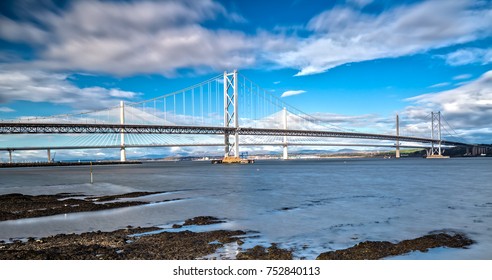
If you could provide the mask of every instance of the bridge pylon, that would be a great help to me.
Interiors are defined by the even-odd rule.
[[[126,159],[125,140],[125,135],[124,130],[125,129],[121,128],[120,137],[121,142],[120,143],[120,161],[125,163]],[[124,101],[120,101],[120,124],[125,124],[125,118]]]
[[[227,73],[227,71],[224,72],[224,112],[224,127],[234,127],[236,130],[234,134],[234,139],[233,150],[231,151],[230,137],[229,133],[225,132],[224,139],[225,150],[224,159],[230,158],[234,158],[239,160],[239,135],[237,129],[239,128],[238,113],[238,89],[237,70],[235,70],[231,73]]]
[[[450,158],[447,156],[443,156],[442,153],[442,145],[441,124],[441,113],[440,111],[436,113],[435,112],[431,112],[431,139],[432,139],[430,152],[428,154],[427,158]],[[438,140],[438,144],[436,147],[435,141],[433,140]]]
[[[287,137],[288,136],[284,135],[283,140],[283,160],[287,160],[288,158],[288,148]],[[287,129],[287,110],[284,106],[283,111],[283,127],[286,131]]]

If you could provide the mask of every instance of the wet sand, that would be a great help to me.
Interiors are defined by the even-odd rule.
[[[171,227],[176,228],[184,228],[179,232],[164,232],[158,227],[138,228],[129,227],[109,232],[96,231],[79,234],[61,234],[37,239],[32,237],[25,241],[15,240],[11,243],[0,242],[0,259],[9,260],[56,259],[80,260],[84,259],[121,260],[188,260],[199,259],[214,253],[225,244],[235,242],[239,247],[239,252],[235,257],[240,260],[293,260],[293,251],[274,244],[267,248],[259,246],[244,250],[240,248],[247,233],[240,230],[219,230],[204,232],[194,232],[186,230],[186,226],[201,226],[225,222],[215,217],[202,216],[188,219]],[[86,211],[94,211],[148,204],[148,202],[136,201],[117,201],[122,198],[136,198],[159,193],[152,192],[137,192],[119,195],[105,196],[84,196],[73,194],[65,194],[32,196],[19,194],[0,195],[0,221],[28,218]],[[466,248],[475,242],[461,233],[451,232],[433,232],[421,237],[410,240],[405,240],[395,244],[387,241],[366,241],[346,249],[321,253],[316,259],[321,260],[350,260],[379,259],[408,253],[416,250],[425,252],[429,249],[439,247]]]

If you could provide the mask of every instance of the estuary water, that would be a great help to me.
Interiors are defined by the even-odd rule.
[[[208,162],[152,162],[136,165],[94,166],[94,184],[90,184],[89,166],[0,169],[0,194],[14,193],[37,194],[75,193],[85,195],[118,194],[137,191],[166,192],[143,198],[156,203],[140,206],[89,213],[77,213],[0,222],[0,241],[15,238],[40,237],[63,233],[78,233],[97,230],[109,231],[129,226],[157,226],[170,231],[173,223],[181,223],[188,218],[207,215],[218,217],[228,222],[211,226],[184,228],[189,230],[242,229],[250,234],[242,248],[277,243],[279,247],[293,249],[296,259],[313,259],[322,252],[350,247],[365,240],[396,242],[419,237],[435,230],[455,231],[464,233],[477,242],[468,249],[437,248],[425,253],[416,252],[394,258],[406,259],[492,259],[492,158],[469,158],[435,159],[406,158],[402,159],[344,159],[260,161],[250,165],[213,165]],[[234,258],[236,247],[225,247],[219,258]]]

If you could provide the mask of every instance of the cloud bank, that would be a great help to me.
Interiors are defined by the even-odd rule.
[[[12,71],[0,70],[0,104],[16,100],[36,102],[48,102],[56,104],[66,104],[76,109],[96,109],[112,107],[118,104],[119,100],[130,100],[138,96],[139,93],[124,91],[117,89],[108,89],[100,87],[93,87],[81,88],[77,87],[70,82],[67,75],[61,74],[48,73],[43,71]],[[2,107],[4,112],[9,112],[8,107]]]
[[[255,57],[247,54],[254,46],[244,33],[227,30],[214,30],[203,27],[200,23],[226,16],[225,9],[219,4],[211,0],[195,1],[149,1],[127,2],[106,2],[90,0],[69,2],[70,6],[64,10],[56,9],[32,10],[24,13],[21,21],[14,21],[4,16],[0,16],[0,38],[13,42],[26,43],[36,48],[38,58],[33,64],[39,68],[52,70],[73,71],[84,71],[125,76],[142,73],[160,73],[164,75],[173,75],[181,69],[190,68],[200,71],[202,69],[224,70],[240,66],[249,66],[255,63]],[[234,16],[229,20],[235,20],[238,16]]]
[[[487,140],[490,144],[492,137],[492,71],[488,71],[477,79],[468,83],[453,89],[439,92],[426,94],[413,97],[406,100],[413,103],[415,105],[406,108],[404,113],[413,120],[424,120],[426,115],[433,111],[441,111],[449,124],[448,129],[457,128],[456,133],[463,135],[470,135],[469,141],[473,142]],[[453,130],[448,132],[453,134]]]
[[[23,61],[30,67],[34,66],[43,69],[63,71],[84,71],[123,76],[145,73],[160,73],[169,77],[184,70],[200,73],[207,71],[220,72],[226,69],[242,68],[269,67],[299,69],[298,76],[320,73],[343,64],[378,59],[404,56],[484,38],[492,34],[492,3],[485,1],[458,0],[452,1],[433,0],[397,6],[376,14],[365,13],[360,8],[373,2],[365,0],[350,1],[354,5],[336,6],[315,16],[302,27],[307,32],[307,36],[287,35],[283,32],[267,31],[260,29],[254,34],[248,34],[243,31],[209,26],[209,22],[247,22],[241,15],[230,13],[220,4],[212,0],[194,1],[129,1],[115,2],[90,0],[70,2],[63,10],[53,5],[39,9],[24,9],[16,21],[0,14],[0,38],[7,41],[27,44],[35,50],[35,61]],[[466,49],[447,55],[446,62],[457,65],[474,61],[490,61],[490,50]],[[12,57],[4,53],[1,58]]]
[[[414,54],[438,48],[467,42],[488,36],[492,33],[492,12],[491,3],[461,0],[453,1],[437,1],[423,2],[411,5],[397,7],[379,14],[367,14],[355,9],[347,7],[337,7],[323,12],[312,19],[307,25],[307,29],[313,32],[308,38],[299,39],[296,46],[290,50],[279,54],[275,56],[275,61],[282,66],[299,69],[298,76],[320,73],[343,64],[385,58],[391,58]]]

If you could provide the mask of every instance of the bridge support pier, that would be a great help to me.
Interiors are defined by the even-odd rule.
[[[473,146],[472,149],[471,155],[474,156],[480,156],[488,153],[488,149],[487,147],[479,146]]]
[[[47,158],[48,162],[51,162],[52,161],[51,156],[51,150],[49,149],[47,149]]]
[[[224,152],[224,158],[227,157],[229,157],[230,151],[230,145],[229,138],[229,134],[226,133],[225,135],[224,142],[225,151]]]
[[[120,161],[125,163],[126,159],[125,140],[125,138],[124,130],[122,127],[120,134],[120,141],[121,139],[120,146]],[[124,104],[124,101],[120,101],[120,124],[125,124]]]
[[[400,146],[398,136],[399,138],[399,117],[397,113],[396,116],[396,138],[397,136],[396,145],[396,152],[395,156],[396,158],[400,158]]]
[[[121,147],[120,150],[120,160],[121,162],[125,162],[126,160],[126,152],[125,147]]]
[[[8,150],[9,154],[9,164],[12,164],[13,163],[12,154],[13,150],[8,149],[10,150]]]

